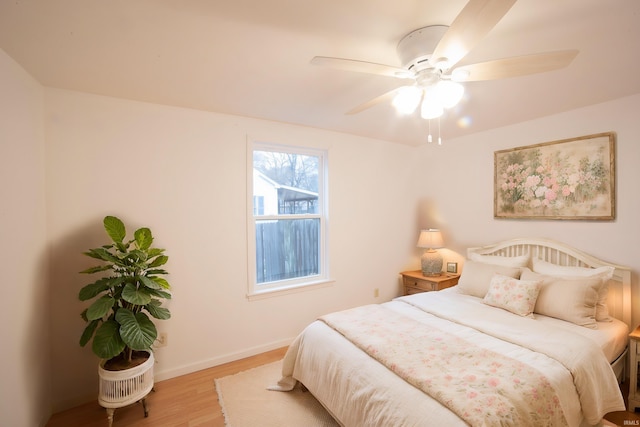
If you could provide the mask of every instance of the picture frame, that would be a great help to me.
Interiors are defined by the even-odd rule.
[[[613,132],[608,132],[496,151],[494,153],[494,217],[512,219],[589,220],[615,220],[616,193],[615,184],[615,136]]]
[[[456,262],[447,262],[446,269],[447,273],[451,273],[456,274],[457,272],[457,267],[458,263]]]

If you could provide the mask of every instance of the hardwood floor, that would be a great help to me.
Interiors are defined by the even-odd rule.
[[[114,427],[224,427],[224,420],[215,389],[214,379],[233,374],[282,359],[286,351],[285,347],[276,350],[168,380],[157,382],[155,386],[155,392],[151,392],[147,398],[148,418],[144,418],[142,404],[136,404],[115,410]],[[45,427],[108,427],[105,408],[100,407],[96,401],[53,415]]]
[[[146,398],[150,417],[144,418],[142,404],[135,404],[116,410],[113,427],[224,427],[224,418],[218,402],[214,379],[237,373],[265,364],[281,360],[286,351],[285,347],[251,357],[175,378],[155,383],[155,391]],[[108,426],[105,408],[100,407],[96,401],[53,415],[45,427],[104,427]],[[640,425],[640,413],[617,412],[606,415],[606,419],[617,426]],[[622,386],[625,399],[628,393],[628,384]]]

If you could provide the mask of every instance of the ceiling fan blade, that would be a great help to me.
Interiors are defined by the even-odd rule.
[[[560,51],[529,55],[508,58],[467,65],[455,68],[452,73],[452,80],[459,81],[479,81],[501,79],[551,71],[563,68],[569,65],[579,52],[578,50],[565,50]]]
[[[450,26],[436,47],[431,57],[430,61],[433,65],[445,70],[450,68],[459,61],[483,39],[511,8],[517,0],[470,0]]]
[[[414,74],[405,69],[397,67],[381,64],[363,61],[330,57],[316,56],[311,60],[311,64],[315,65],[324,66],[350,71],[373,74],[401,78],[414,78]]]
[[[373,106],[386,101],[391,101],[394,97],[399,89],[404,86],[402,86],[399,88],[393,89],[356,107],[352,109],[344,114],[351,115],[356,114],[361,112]]]

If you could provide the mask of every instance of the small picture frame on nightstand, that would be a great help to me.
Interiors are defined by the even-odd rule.
[[[455,274],[457,273],[457,269],[458,263],[456,262],[447,262],[447,270],[446,268],[447,273],[451,273]]]

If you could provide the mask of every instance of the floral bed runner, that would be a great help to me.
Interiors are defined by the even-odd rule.
[[[567,422],[555,391],[543,374],[528,365],[490,350],[484,349],[432,327],[427,328],[421,323],[409,317],[379,305],[368,305],[326,315],[320,319],[409,383],[431,396],[472,426],[566,426]]]

